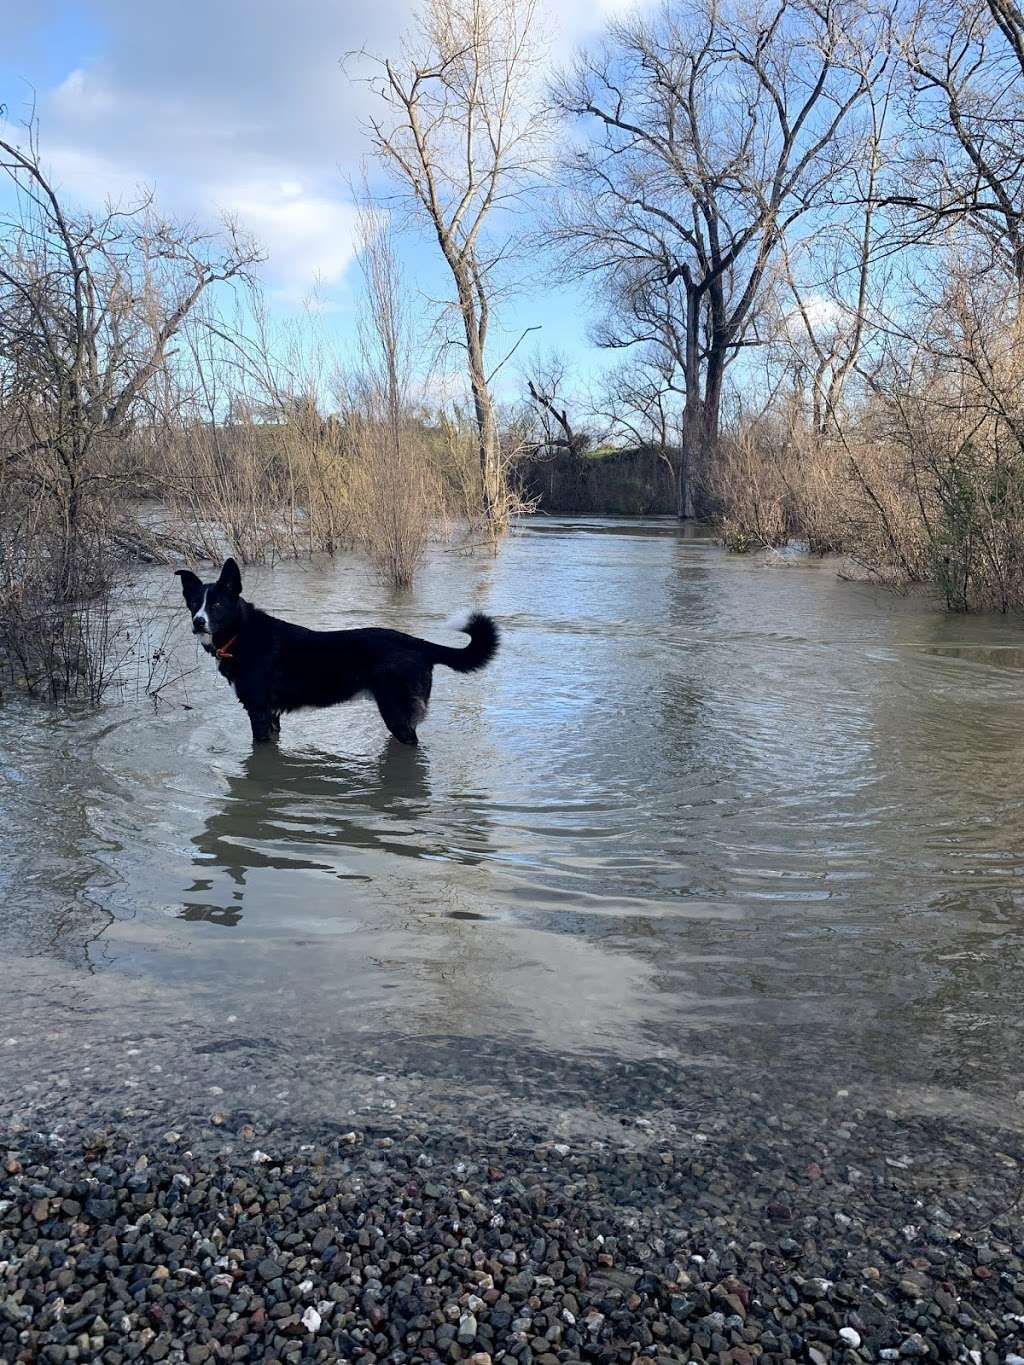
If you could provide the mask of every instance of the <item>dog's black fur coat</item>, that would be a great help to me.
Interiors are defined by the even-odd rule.
[[[307,707],[326,707],[345,702],[362,693],[372,694],[387,727],[400,742],[416,745],[416,728],[425,716],[431,692],[433,666],[443,664],[458,672],[473,672],[486,666],[497,650],[500,635],[492,619],[477,612],[463,626],[471,641],[462,649],[443,646],[385,627],[320,632],[281,620],[262,611],[241,597],[241,576],[235,560],[227,559],[216,582],[207,585],[189,570],[177,570],[196,634],[204,636],[204,649],[217,657],[219,672],[230,682],[250,718],[254,742],[278,737],[281,714]]]

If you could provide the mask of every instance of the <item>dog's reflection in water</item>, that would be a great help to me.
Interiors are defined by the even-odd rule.
[[[360,848],[409,857],[430,857],[445,853],[440,840],[420,833],[409,836],[410,820],[418,826],[430,807],[429,769],[424,752],[390,740],[379,756],[362,759],[315,751],[290,754],[273,745],[258,745],[229,779],[224,803],[210,815],[193,841],[196,879],[188,889],[180,918],[234,926],[242,917],[244,892],[251,876],[266,871],[321,872],[334,878],[366,880],[345,867],[345,848]],[[223,887],[220,905],[211,899]]]

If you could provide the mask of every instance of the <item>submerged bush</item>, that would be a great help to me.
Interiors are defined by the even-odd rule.
[[[742,427],[727,444],[713,482],[723,540],[734,548],[778,544],[797,536],[813,549],[841,551],[887,583],[933,583],[951,612],[1024,609],[1024,358],[1016,286],[966,271],[951,274],[940,298],[901,346],[892,348],[856,398],[822,430],[812,430],[798,403]]]

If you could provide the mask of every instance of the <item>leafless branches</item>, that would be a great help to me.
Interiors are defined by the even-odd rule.
[[[570,399],[566,392],[568,381],[568,363],[564,357],[555,352],[545,356],[536,356],[524,376],[536,429],[528,441],[531,451],[542,456],[565,452],[572,458],[582,458],[595,442],[594,433],[578,426],[574,417],[570,415]]]
[[[901,34],[901,52],[906,71],[905,110],[908,132],[907,154],[898,161],[899,183],[889,186],[889,201],[905,209],[905,237],[908,242],[941,241],[952,226],[968,227],[1012,275],[1024,294],[1024,13],[1012,0],[944,0],[920,4],[911,14]]]
[[[217,237],[159,219],[149,198],[127,208],[112,207],[99,215],[71,213],[44,172],[35,140],[30,136],[23,147],[0,139],[0,166],[15,192],[15,207],[0,223],[0,404],[6,429],[2,461],[8,477],[55,501],[72,545],[87,497],[112,478],[111,442],[123,442],[180,329],[206,290],[217,283],[246,278],[259,255],[231,224]]]
[[[502,503],[500,446],[487,357],[500,268],[508,258],[515,233],[514,213],[526,188],[536,182],[544,124],[543,108],[536,95],[536,0],[427,0],[398,58],[373,58],[371,81],[386,112],[369,120],[371,146],[399,187],[399,199],[414,220],[424,226],[436,240],[454,285],[478,436],[482,507],[489,525],[498,530]]]
[[[568,157],[564,170],[570,185],[555,232],[579,270],[605,279],[618,294],[619,306],[597,333],[603,345],[656,347],[669,359],[683,396],[682,462],[693,468],[699,500],[706,505],[706,474],[717,446],[725,370],[753,337],[759,302],[778,248],[801,219],[823,204],[855,158],[859,141],[853,119],[860,101],[890,60],[867,11],[853,3],[782,0],[745,6],[708,0],[679,0],[650,21],[638,18],[612,24],[605,49],[582,57],[555,90],[559,107],[593,135]]]
[[[388,217],[364,205],[360,227],[360,259],[363,281],[363,310],[358,366],[346,385],[344,412],[349,462],[348,490],[349,524],[354,538],[367,552],[383,580],[396,589],[410,586],[426,546],[428,535],[441,510],[441,486],[429,454],[429,444],[415,390],[417,338],[410,313],[408,292],[400,274]]]
[[[0,170],[7,179],[11,207],[0,215],[0,653],[20,664],[23,683],[56,693],[83,690],[92,697],[104,688],[112,645],[102,594],[131,531],[126,509],[138,493],[132,436],[184,324],[210,286],[246,278],[259,256],[231,225],[215,236],[159,218],[149,197],[95,214],[71,211],[44,170],[32,128],[22,144],[0,139]]]

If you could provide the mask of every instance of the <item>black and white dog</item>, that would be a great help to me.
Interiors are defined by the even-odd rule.
[[[177,570],[195,634],[201,638],[205,650],[216,657],[220,674],[230,682],[249,716],[254,741],[266,741],[279,736],[281,714],[303,708],[333,706],[365,693],[373,696],[387,728],[402,743],[416,745],[416,728],[425,717],[431,691],[433,666],[440,663],[465,674],[485,667],[498,649],[499,632],[491,617],[474,613],[462,628],[471,640],[463,649],[443,646],[386,628],[316,631],[270,616],[241,597],[242,584],[238,564],[229,557],[215,583],[204,583],[189,570]]]

